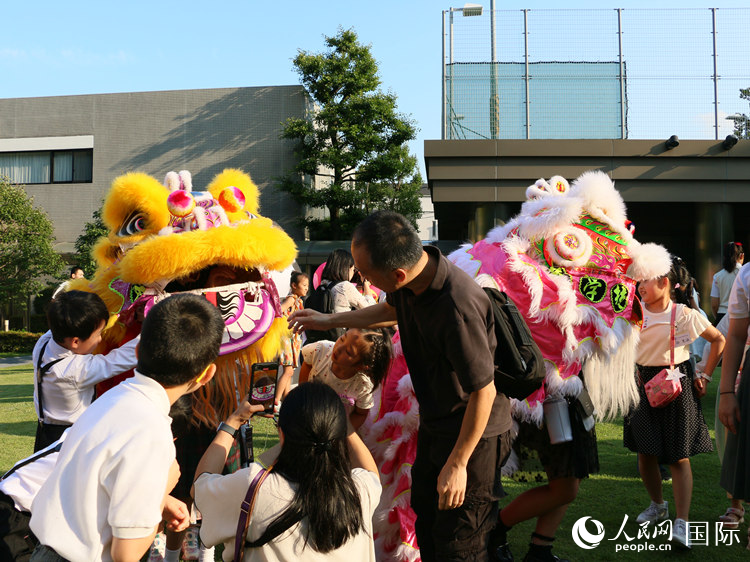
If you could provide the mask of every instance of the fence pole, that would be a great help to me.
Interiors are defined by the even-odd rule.
[[[528,19],[527,17],[528,9],[524,9],[524,40],[525,62],[525,85],[526,101],[525,105],[526,115],[526,139],[530,139],[530,99],[529,70],[528,34]]]
[[[441,139],[446,140],[446,102],[447,104],[446,95],[446,73],[445,68],[446,64],[445,53],[445,43],[446,39],[445,32],[445,9],[442,12],[442,57],[441,61],[442,73],[442,104],[441,111],[442,109],[441,130]]]
[[[713,72],[714,94],[714,105],[715,127],[715,140],[719,140],[718,115],[718,84],[717,63],[716,30],[716,8],[711,8],[712,18],[713,53]]]
[[[621,115],[621,138],[623,139],[627,138],[626,131],[625,82],[624,69],[624,63],[622,43],[622,9],[617,8],[618,30],[618,41],[619,63],[620,85],[621,101],[620,99]]]

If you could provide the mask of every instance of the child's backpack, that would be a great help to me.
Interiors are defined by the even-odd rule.
[[[303,308],[315,310],[319,312],[328,314],[333,312],[334,306],[331,291],[339,282],[322,283],[306,298]],[[336,341],[344,332],[345,328],[335,328],[328,330],[305,330],[307,344],[323,340]]]
[[[544,361],[540,349],[534,341],[524,319],[511,299],[504,293],[492,288],[484,287],[485,292],[491,301],[495,323],[495,335],[498,343],[495,352],[495,384],[497,391],[511,398],[524,399],[540,388],[544,381],[545,375]]]

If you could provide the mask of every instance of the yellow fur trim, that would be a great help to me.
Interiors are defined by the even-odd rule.
[[[214,264],[220,264],[238,267],[250,267],[263,266],[269,269],[282,270],[291,264],[296,255],[296,246],[290,237],[282,230],[273,226],[270,219],[260,218],[231,227],[221,227],[172,235],[154,237],[143,242],[129,251],[119,263],[121,278],[129,283],[150,284],[161,279],[176,279]]]
[[[113,244],[106,238],[101,238],[94,246],[92,250],[92,254],[97,264],[98,271],[102,268],[111,266],[119,256],[121,252],[119,246]]]
[[[242,211],[231,213],[227,212],[228,219],[233,222],[240,220],[246,217],[243,211],[247,211],[253,214],[257,215],[259,211],[259,205],[258,200],[259,196],[257,186],[251,179],[249,175],[238,169],[234,169],[228,168],[219,173],[209,185],[207,189],[218,200],[219,195],[224,188],[230,186],[234,186],[240,189],[243,193],[245,197],[245,205]]]
[[[252,363],[275,360],[280,350],[281,335],[288,331],[286,319],[277,318],[265,336],[253,345],[240,351],[220,357],[215,361],[217,368],[215,376],[210,383],[202,387],[194,393],[193,408],[193,421],[196,425],[201,424],[211,427],[215,427],[229,416],[236,408],[237,392],[242,399],[248,395],[250,388],[250,376]]]
[[[105,224],[110,230],[110,241],[116,243],[121,240],[136,242],[151,234],[155,234],[169,222],[171,216],[167,207],[168,190],[154,178],[143,173],[134,172],[115,178],[102,210],[102,218]],[[125,237],[118,237],[117,233],[126,218],[130,217],[133,212],[138,212],[142,214],[146,229],[141,234]]]

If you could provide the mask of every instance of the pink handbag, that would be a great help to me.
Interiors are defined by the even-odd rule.
[[[676,399],[680,394],[682,390],[680,378],[684,375],[674,368],[675,323],[676,313],[676,307],[673,303],[671,314],[670,339],[670,368],[662,370],[658,373],[644,385],[646,395],[650,405],[655,408],[662,408],[666,406]]]

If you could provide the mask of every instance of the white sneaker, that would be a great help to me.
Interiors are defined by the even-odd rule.
[[[657,523],[665,520],[669,518],[668,503],[666,500],[663,504],[658,504],[652,501],[649,507],[640,514],[636,519],[636,523],[640,524],[648,522],[649,523]]]
[[[163,562],[164,560],[166,549],[166,538],[164,533],[157,533],[152,544],[150,548],[148,562]]]
[[[676,518],[673,524],[672,537],[672,541],[683,548],[687,549],[691,549],[689,541],[687,530],[687,523],[684,519]]]

